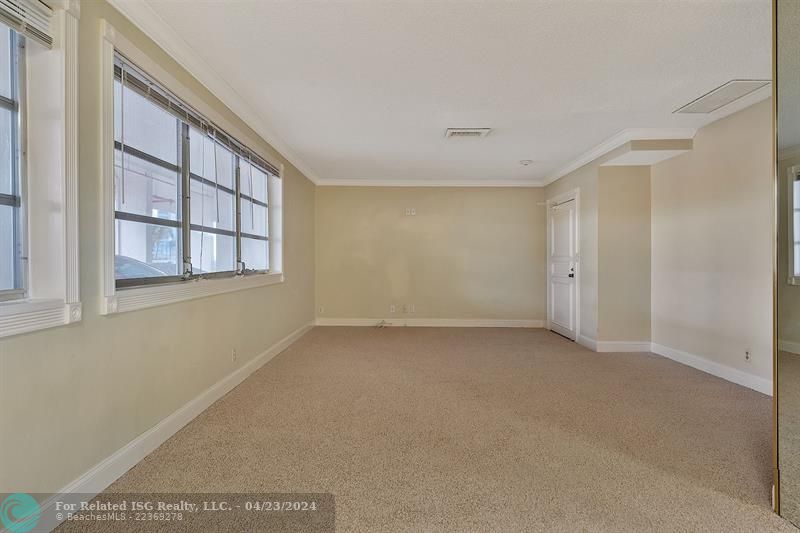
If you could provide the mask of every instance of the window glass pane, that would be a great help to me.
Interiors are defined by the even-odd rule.
[[[267,203],[267,175],[257,167],[248,163],[245,159],[240,159],[240,177],[242,192],[243,195],[252,197],[262,202]]]
[[[21,270],[21,254],[20,209],[13,205],[0,205],[0,291],[22,288]],[[15,202],[19,203],[21,177],[19,173],[18,158],[18,130],[17,126],[18,112],[3,106],[0,110],[0,193],[17,197]],[[16,60],[18,52],[15,32],[0,23],[0,95],[7,99],[16,100],[18,91],[14,84],[15,80]]]
[[[242,259],[247,269],[252,270],[268,270],[268,242],[266,241],[251,239],[243,237],[241,240],[242,246]]]
[[[250,200],[241,199],[241,229],[242,233],[248,233],[263,236],[268,236],[267,209],[261,205],[253,204]]]
[[[794,242],[800,242],[800,209],[795,209],[793,213],[793,236]]]
[[[122,119],[122,99],[121,97],[122,93],[120,81],[115,79],[114,84],[114,140],[121,143]]]
[[[15,220],[18,210],[10,206],[0,205],[0,290],[5,290],[17,288],[15,285],[15,274],[18,257],[15,239]]]
[[[191,224],[228,230],[235,231],[235,196],[218,188],[192,179],[191,184]]]
[[[195,128],[190,128],[190,173],[203,177],[210,181],[217,183],[232,190],[234,189],[233,154],[226,148],[218,144]]]
[[[0,24],[0,95],[10,99],[15,99],[12,80],[13,80],[14,54],[12,48],[13,45],[12,40],[13,31],[7,26]]]
[[[18,195],[17,177],[14,172],[15,168],[15,160],[16,156],[14,148],[15,144],[14,137],[16,130],[13,123],[16,119],[16,113],[4,108],[0,108],[0,193],[14,195]]]
[[[143,160],[125,152],[125,171],[123,176],[121,161],[121,151],[115,150],[115,210],[170,220],[178,220],[180,207],[179,192],[180,174],[177,172]]]
[[[197,274],[226,271],[234,271],[236,258],[235,247],[235,238],[236,237],[191,231],[192,260],[193,272]]]
[[[177,228],[120,220],[116,220],[115,261],[116,279],[154,277],[179,274],[179,232]]]
[[[796,180],[793,183],[793,189],[794,193],[793,198],[794,204],[793,204],[796,209],[800,208],[800,181]]]
[[[794,243],[794,271],[793,275],[800,278],[800,243]]]
[[[115,92],[115,140],[137,149],[166,162],[177,165],[179,153],[179,120],[158,106],[126,87],[121,90],[118,86]]]

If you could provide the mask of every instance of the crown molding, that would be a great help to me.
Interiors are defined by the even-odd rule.
[[[108,0],[111,5],[143,32],[251,128],[316,185],[320,180],[316,174],[268,125],[266,120],[256,111],[254,106],[244,98],[204,60],[195,52],[187,42],[178,36],[176,31],[153,10],[148,3],[140,0]]]
[[[691,128],[632,128],[625,129],[581,155],[543,181],[543,185],[548,185],[568,174],[592,162],[615,149],[631,141],[638,140],[683,139],[693,139],[697,129]]]
[[[543,185],[547,185],[608,153],[613,150],[631,141],[638,140],[671,139],[693,139],[697,130],[721,119],[758,103],[772,96],[772,84],[770,83],[763,87],[734,101],[715,111],[708,114],[708,121],[696,128],[637,128],[625,129],[581,155],[543,181]]]
[[[545,179],[529,180],[444,180],[350,179],[321,179],[268,125],[268,121],[256,111],[254,106],[248,102],[181,38],[177,36],[175,30],[154,11],[147,2],[140,0],[109,0],[110,4],[133,23],[235,113],[258,134],[316,185],[325,186],[372,186],[395,187],[425,186],[434,187],[448,186],[461,187],[540,187],[545,186],[589,163],[624,144],[633,140],[693,138],[698,128],[641,128],[625,129],[581,155]],[[772,89],[770,84],[709,114],[709,120],[702,127],[770,97]]]
[[[540,187],[544,185],[542,181],[534,179],[514,180],[503,179],[495,180],[490,179],[472,180],[444,179],[372,179],[356,178],[354,179],[321,179],[315,183],[319,186],[343,186],[366,187]]]

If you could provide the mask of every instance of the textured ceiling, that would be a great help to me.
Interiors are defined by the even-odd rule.
[[[633,0],[533,2],[352,2],[195,1],[135,0],[148,5],[179,39],[242,98],[313,176],[325,180],[391,180],[482,181],[545,180],[582,153],[628,128],[695,128],[720,115],[674,115],[671,111],[732,78],[771,79],[771,5],[769,0]],[[446,127],[492,127],[488,138],[445,140]],[[114,0],[124,10],[134,0]],[[534,160],[528,167],[518,164],[521,159]]]

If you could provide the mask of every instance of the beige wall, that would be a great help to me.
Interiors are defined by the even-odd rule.
[[[650,259],[651,245],[650,166],[609,166],[599,168],[598,197],[598,318],[597,341],[649,341],[651,333],[650,313],[651,303],[651,266]]]
[[[601,168],[603,177],[608,181],[620,168],[621,178],[616,182],[608,182],[607,190],[612,191],[615,186],[623,186],[621,182],[632,178],[623,167],[601,167],[605,162],[631,150],[629,143],[608,153],[549,184],[545,189],[545,199],[551,199],[574,189],[579,189],[580,193],[579,229],[580,295],[579,310],[580,316],[578,333],[584,340],[593,342],[598,340],[598,330],[600,306],[599,300],[601,281],[599,247],[600,225],[600,186]],[[612,201],[607,193],[604,205],[614,209],[626,209],[622,202]],[[623,341],[639,341],[643,339],[620,337],[616,338],[604,337],[608,340]],[[616,222],[626,215],[618,212],[606,220]],[[634,219],[640,216],[640,205],[630,207],[636,214],[629,215]],[[630,308],[638,308],[638,303],[629,303]],[[635,329],[631,334],[639,334]],[[606,260],[613,256],[605,255]],[[614,335],[623,333],[615,331]]]
[[[651,170],[652,204],[652,333],[654,343],[691,353],[766,379],[771,379],[772,295],[772,139],[771,101],[764,101],[698,130],[691,152],[653,166]],[[752,351],[751,362],[746,362],[744,351]]]
[[[292,166],[285,162],[285,283],[109,317],[99,316],[100,284],[100,167],[98,126],[100,122],[100,17],[107,18],[117,29],[250,137],[249,142],[269,154],[274,151],[142,34],[103,1],[83,2],[80,23],[80,187],[81,291],[85,318],[78,324],[0,340],[0,486],[0,491],[48,492],[58,490],[240,366],[314,318],[314,186]],[[231,361],[231,349],[238,349],[238,362]]]
[[[545,208],[539,204],[544,198],[541,188],[451,188],[317,187],[316,242],[317,305],[325,308],[320,318],[392,318],[545,319]],[[402,314],[403,304],[414,304],[416,313]],[[417,216],[405,216],[405,208],[414,208]],[[398,306],[394,315],[388,311],[391,304]]]

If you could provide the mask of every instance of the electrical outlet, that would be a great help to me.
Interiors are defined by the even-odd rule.
[[[393,304],[392,303],[389,307],[389,312],[391,313],[395,313],[396,311],[396,306]]]
[[[324,306],[319,306],[318,312],[320,313],[318,314],[324,314],[325,310]]]
[[[416,210],[415,208],[411,208],[411,216],[415,216],[416,214]]]
[[[234,348],[231,353],[231,360],[232,362],[236,362],[237,360],[237,350]]]
[[[404,313],[408,313],[408,306],[407,304],[403,304],[402,308],[402,312]]]
[[[752,361],[751,360],[751,354],[750,350],[746,350],[745,353],[745,360],[748,362]]]
[[[409,207],[405,208],[405,215],[408,216],[415,216],[416,214],[416,209],[414,208],[407,208]]]

